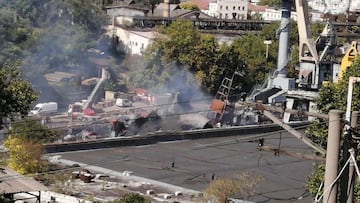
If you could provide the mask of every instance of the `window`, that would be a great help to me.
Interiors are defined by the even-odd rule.
[[[228,6],[226,6],[226,10],[228,10]]]
[[[237,7],[233,6],[233,10],[235,10],[235,8]]]
[[[222,10],[223,6],[221,4],[220,6],[220,10]]]
[[[241,7],[239,5],[238,10],[241,10]]]

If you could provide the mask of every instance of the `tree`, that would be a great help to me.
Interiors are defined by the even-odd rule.
[[[50,129],[40,123],[37,119],[29,117],[30,118],[26,118],[12,122],[11,131],[10,129],[9,134],[13,137],[20,138],[18,139],[24,140],[31,141],[42,144],[50,143],[56,140],[57,138],[57,131],[53,129]]]
[[[32,88],[31,84],[27,81],[22,78],[22,74],[18,67],[18,63],[12,64],[6,64],[0,68],[0,97],[2,100],[0,103],[0,127],[4,125],[3,120],[5,118],[13,118],[19,115],[23,116],[28,114],[30,107],[31,103],[37,99],[37,95]]]
[[[346,111],[347,98],[349,79],[350,76],[356,77],[360,77],[360,58],[357,58],[355,62],[346,71],[342,79],[337,83],[330,83],[329,85],[323,86],[319,93],[319,95],[316,99],[315,102],[320,112],[325,114],[329,113],[330,110],[335,109]],[[306,130],[306,134],[317,143],[322,145],[325,149],[326,146],[328,123],[323,120],[318,119],[318,120],[312,123],[311,127]],[[315,196],[318,188],[319,188],[322,181],[321,177],[325,170],[324,163],[319,163],[321,164],[315,166],[314,171],[310,177],[309,175],[307,187],[311,194]],[[360,102],[358,98],[360,98],[360,88],[359,84],[355,84],[353,92],[352,108],[351,109],[352,111],[360,109]]]
[[[245,200],[250,200],[250,198],[255,192],[254,187],[264,179],[260,176],[253,173],[247,172],[242,172],[231,178],[226,177],[222,177],[218,179],[212,181],[208,187],[206,188],[204,192],[207,198],[211,200],[215,200],[220,203],[226,203],[228,198],[237,198]]]
[[[220,51],[218,43],[214,36],[210,35],[202,35],[202,43],[196,46],[194,51],[193,60],[196,62],[194,66],[194,71],[196,72],[196,76],[199,81],[201,81],[201,85],[209,92],[214,94],[220,85],[219,80],[219,76],[221,76],[223,71],[219,66],[219,57]]]
[[[260,0],[259,5],[266,5],[270,7],[274,7],[279,8],[281,7],[281,2],[283,1],[279,0]]]
[[[14,201],[12,199],[8,198],[6,194],[4,193],[2,194],[0,194],[0,203],[11,203]]]
[[[31,174],[43,171],[47,166],[46,162],[41,159],[43,152],[43,148],[41,144],[36,142],[27,140],[14,136],[9,136],[4,143],[4,146],[9,150],[10,156],[8,160],[8,166],[12,168],[21,174]]]
[[[4,29],[0,29],[0,39],[3,43],[0,44],[0,65],[10,60],[21,59],[24,77],[33,82],[35,88],[44,84],[42,75],[60,68],[75,69],[78,71],[82,68],[86,69],[88,74],[90,65],[85,53],[89,48],[98,47],[104,48],[107,45],[100,39],[104,31],[102,26],[105,22],[105,12],[96,4],[79,0],[66,0],[62,1],[50,0],[16,0],[12,1],[1,1],[0,21]]]
[[[173,62],[177,65],[182,65],[187,66],[191,69],[194,61],[192,61],[195,47],[201,43],[201,35],[199,30],[194,26],[193,26],[192,22],[185,19],[179,19],[174,22],[168,27],[159,30],[163,36],[159,36],[158,38],[154,39],[154,43],[152,43],[153,48],[157,49],[158,51],[162,50],[161,53],[163,55],[165,63],[169,63]]]
[[[194,85],[199,86],[192,75],[196,75],[200,81],[199,83],[203,85],[208,84],[213,84],[213,80],[218,79],[217,74],[217,56],[218,44],[215,38],[209,35],[201,35],[199,30],[189,21],[184,19],[179,19],[167,27],[158,28],[160,33],[155,39],[153,43],[144,51],[145,62],[143,66],[130,74],[130,84],[150,89],[159,88],[159,86],[168,87],[174,87],[178,88],[177,86],[194,88]],[[211,86],[207,89],[214,90],[214,86]],[[202,86],[206,88],[208,86]]]
[[[235,40],[232,44],[235,53],[230,54],[234,57],[237,55],[243,59],[247,66],[248,71],[248,75],[246,75],[246,78],[253,79],[253,81],[247,83],[250,85],[264,81],[265,77],[274,66],[271,63],[271,58],[266,64],[267,60],[265,56],[266,52],[266,47],[262,39],[255,35],[251,34],[247,34],[242,36]],[[269,58],[273,57],[270,53]],[[236,63],[236,59],[234,62]]]
[[[42,144],[54,141],[56,137],[56,132],[53,130],[47,128],[37,121],[28,117],[27,119],[20,120],[12,123],[12,127],[9,133],[9,135],[3,145],[9,150],[10,156],[8,161],[8,165],[15,170],[22,174],[26,174],[35,173],[43,171],[47,169],[47,162],[41,159],[44,153]]]
[[[198,6],[196,4],[189,2],[183,2],[181,3],[180,4],[180,8],[183,9],[190,10],[194,10],[198,11],[200,10]]]
[[[139,194],[131,193],[128,194],[126,194],[122,199],[116,200],[109,202],[110,203],[148,203],[152,202]]]

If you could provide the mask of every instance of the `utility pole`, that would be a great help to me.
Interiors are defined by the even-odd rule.
[[[356,147],[354,144],[352,136],[348,126],[345,126],[342,138],[343,138],[342,145],[342,158],[340,162],[340,166],[345,168],[343,173],[341,174],[340,179],[340,186],[339,184],[340,192],[339,198],[340,202],[343,202],[352,203],[354,190],[354,170],[355,164],[351,159],[348,165],[345,166],[351,155],[350,151],[351,152],[355,153]],[[360,112],[358,111],[355,111],[351,112],[351,125],[350,123],[351,128],[355,128],[357,127],[358,117]]]
[[[328,136],[327,149],[326,158],[325,173],[324,190],[323,203],[336,203],[337,197],[337,185],[336,180],[338,169],[338,164],[340,145],[340,140],[342,128],[341,122],[344,112],[339,110],[331,110],[329,113],[329,121]]]
[[[350,162],[348,174],[348,178],[347,195],[347,203],[353,203],[354,187],[354,180],[355,176],[354,175],[355,167],[355,163],[351,160]],[[360,113],[359,111],[353,111],[351,115],[351,127],[356,129],[358,121]],[[354,150],[355,156],[356,158],[356,149],[352,148]]]

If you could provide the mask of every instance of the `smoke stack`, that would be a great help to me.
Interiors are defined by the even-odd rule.
[[[163,16],[168,18],[169,16],[170,18],[170,0],[164,0],[164,11]]]

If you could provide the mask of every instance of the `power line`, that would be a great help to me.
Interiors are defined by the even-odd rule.
[[[219,142],[201,146],[199,147],[194,148],[194,150],[206,148],[213,147],[228,145],[244,142],[248,142],[248,141],[266,137],[281,133],[287,132],[288,131],[284,129],[282,130],[276,131],[269,133],[265,133],[258,135],[260,134],[255,135],[251,135],[246,137],[242,137],[237,139],[230,140],[223,142]],[[293,129],[298,130],[303,129],[308,127],[312,125],[311,124],[307,124],[307,125],[296,127]],[[327,123],[330,121],[324,121],[321,123]],[[334,120],[333,122],[335,122]]]

